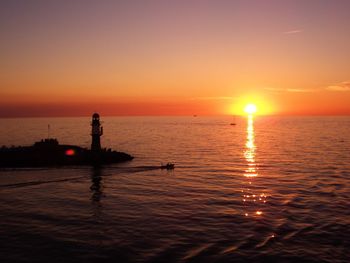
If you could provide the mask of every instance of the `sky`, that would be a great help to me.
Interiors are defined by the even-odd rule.
[[[242,114],[245,103],[256,103],[259,114],[292,115],[350,115],[350,20],[349,15],[350,1],[344,0],[292,0],[179,0],[175,1],[159,0],[94,1],[90,0],[51,0],[1,0],[0,8],[0,117],[71,116],[86,116],[95,111],[105,115],[203,115]]]

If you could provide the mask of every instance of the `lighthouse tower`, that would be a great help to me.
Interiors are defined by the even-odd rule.
[[[98,113],[94,113],[92,116],[92,120],[91,124],[92,128],[91,132],[92,140],[91,147],[91,151],[96,152],[100,151],[101,149],[100,137],[103,135],[103,127],[101,127],[100,121],[100,117]]]

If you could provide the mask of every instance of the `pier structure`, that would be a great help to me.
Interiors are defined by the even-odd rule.
[[[98,113],[94,113],[92,116],[92,120],[91,124],[92,128],[91,133],[92,138],[91,147],[91,151],[93,152],[97,152],[101,151],[101,143],[100,138],[103,134],[103,128],[101,125],[100,121],[100,117]]]

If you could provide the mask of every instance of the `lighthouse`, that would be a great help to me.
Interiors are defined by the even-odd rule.
[[[98,113],[94,113],[92,116],[92,120],[91,124],[92,128],[91,132],[92,140],[91,147],[91,151],[96,152],[100,151],[101,149],[100,137],[103,135],[103,128],[101,125],[100,121],[100,117]]]

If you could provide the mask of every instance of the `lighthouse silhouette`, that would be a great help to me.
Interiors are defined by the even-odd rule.
[[[92,120],[91,124],[92,128],[91,132],[92,140],[91,147],[91,151],[96,152],[102,151],[101,150],[101,145],[100,138],[103,134],[103,128],[101,125],[100,121],[100,117],[98,113],[94,113],[92,116]]]

